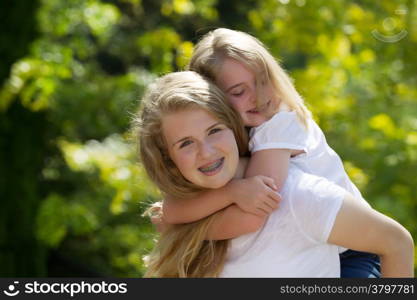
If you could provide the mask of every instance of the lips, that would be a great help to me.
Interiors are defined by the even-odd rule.
[[[224,157],[222,158],[217,160],[213,162],[211,162],[197,169],[201,172],[206,175],[210,176],[214,175],[220,170],[223,165],[224,161]]]
[[[247,111],[247,113],[249,113],[256,114],[267,110],[268,109],[271,102],[271,100],[268,101],[268,102],[261,106],[262,107],[256,108],[256,107],[252,109]]]

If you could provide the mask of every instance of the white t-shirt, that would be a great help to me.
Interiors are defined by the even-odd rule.
[[[253,153],[257,151],[269,149],[282,149],[303,150],[305,153],[300,154],[290,159],[290,163],[295,165],[305,172],[323,177],[347,190],[358,199],[362,199],[366,203],[357,187],[353,183],[348,176],[344,168],[342,161],[338,155],[328,144],[322,131],[313,119],[308,119],[308,129],[299,121],[295,112],[282,110],[277,113],[269,120],[257,127],[251,128],[250,135],[249,150]]]
[[[340,264],[338,247],[327,243],[328,237],[333,227],[336,216],[346,194],[345,190],[323,178],[303,172],[294,166],[290,166],[287,179],[281,191],[282,200],[279,209],[274,211],[269,217],[263,228],[255,233],[247,234],[231,240],[227,254],[226,262],[220,277],[340,277]]]

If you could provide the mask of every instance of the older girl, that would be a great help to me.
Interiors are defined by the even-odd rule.
[[[413,256],[413,245],[410,234],[399,224],[358,201],[348,192],[323,178],[305,173],[295,166],[291,166],[288,171],[288,178],[281,190],[282,200],[280,209],[273,212],[268,219],[245,212],[233,204],[211,216],[194,223],[170,226],[163,231],[153,251],[148,258],[148,271],[146,276],[169,277],[340,277],[340,265],[337,245],[364,251],[370,251],[380,255],[383,275],[389,277],[412,276]],[[138,117],[140,153],[144,165],[150,177],[164,193],[186,199],[196,198],[202,192],[223,187],[235,177],[243,176],[245,161],[239,160],[239,149],[242,154],[246,145],[243,127],[238,117],[227,104],[221,91],[215,86],[193,72],[180,72],[163,76],[151,87],[142,101],[142,107]],[[228,242],[227,237],[243,235]],[[260,230],[250,233],[259,227],[259,223],[264,224]]]

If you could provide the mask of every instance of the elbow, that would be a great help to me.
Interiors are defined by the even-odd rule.
[[[169,205],[164,201],[162,208],[162,218],[164,222],[164,223],[171,224],[178,224],[182,223],[181,221],[175,213],[172,213],[172,209],[168,209]]]
[[[410,263],[410,265],[414,265],[414,242],[412,237],[409,231],[402,226],[400,224],[398,230],[392,233],[387,235],[386,243],[386,247],[384,247],[384,253],[381,253],[382,256],[387,255],[394,255],[398,257],[401,257]]]
[[[414,277],[414,245],[413,240],[410,233],[406,229],[402,228],[401,233],[398,234],[396,238],[392,238],[387,242],[387,246],[384,254],[380,256],[381,262],[381,273],[382,277]]]
[[[405,256],[410,258],[411,261],[415,260],[414,259],[414,241],[410,232],[403,228],[403,232],[401,240],[402,248],[403,248],[401,251]]]
[[[253,215],[251,214],[247,219],[245,223],[246,229],[245,231],[248,233],[252,233],[257,231],[261,229],[264,225],[266,221],[268,216],[262,216]]]
[[[397,239],[396,240],[397,247],[400,252],[404,255],[408,257],[413,257],[414,255],[414,242],[412,237],[409,231],[402,227],[401,233],[399,234]]]
[[[168,214],[163,213],[163,217],[162,217],[164,222],[168,224],[170,224],[175,225],[173,224],[178,224],[178,220],[177,220],[173,217]]]

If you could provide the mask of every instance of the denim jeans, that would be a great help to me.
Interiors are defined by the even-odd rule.
[[[352,250],[348,250],[340,254],[341,270],[341,278],[381,278],[380,265],[380,261],[378,256],[374,254],[370,253],[362,252]]]

